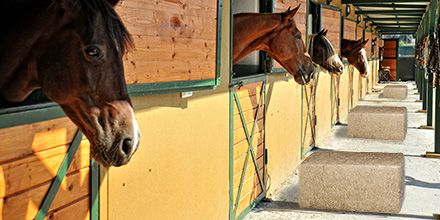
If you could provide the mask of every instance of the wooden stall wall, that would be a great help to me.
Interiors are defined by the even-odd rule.
[[[132,102],[142,135],[138,150],[127,166],[102,170],[100,190],[100,219],[179,219],[183,220],[202,219],[228,219],[230,199],[229,194],[229,155],[229,118],[230,36],[230,1],[222,1],[222,7],[218,8],[216,0],[154,1],[138,1],[126,0],[116,9],[121,15],[128,28],[133,34],[133,38],[141,37],[136,41],[137,48],[125,63],[128,72],[140,77],[138,83],[145,79],[147,83],[150,78],[142,78],[154,73],[160,81],[169,79],[165,76],[181,75],[184,80],[195,72],[209,68],[209,74],[214,68],[215,55],[215,49],[211,43],[218,44],[221,50],[220,83],[215,90],[194,91],[192,97],[182,98],[180,93],[133,97]],[[156,63],[149,63],[147,51],[151,51],[163,70],[157,75]],[[221,35],[218,42],[212,41],[215,37],[217,21],[221,22]],[[131,62],[138,53],[143,53],[135,60],[136,70]],[[180,67],[172,65],[182,65],[180,72],[172,70]],[[189,64],[191,68],[191,73],[186,72]],[[222,13],[217,18],[217,13],[220,8]]]
[[[162,0],[151,1],[133,0],[125,0],[116,7],[117,12],[132,36],[135,44],[135,49],[124,57],[124,65],[127,84],[139,84],[215,79],[216,75],[217,0],[190,0],[181,2]]]
[[[301,96],[301,91],[302,87],[284,70],[278,69],[280,74],[268,74],[266,78],[267,82],[266,85],[267,89],[266,100],[267,105],[266,120],[266,148],[268,153],[267,168],[267,172],[270,177],[270,182],[271,186],[268,190],[268,194],[273,193],[277,186],[281,184],[285,181],[286,176],[290,175],[299,166],[301,159],[301,136],[302,132],[301,127],[301,108],[306,106],[301,106],[302,101]],[[298,27],[302,34],[304,41],[306,38],[306,22],[307,0],[274,0],[274,13],[286,11],[290,7],[295,7],[301,3],[301,6],[294,19]],[[280,68],[279,64],[274,61],[274,68]]]
[[[67,118],[58,119],[0,129],[0,219],[31,219],[35,218],[53,180],[57,173],[73,139],[77,131],[77,127]],[[48,215],[60,219],[90,219],[90,149],[88,140],[83,140],[73,160],[49,210]]]

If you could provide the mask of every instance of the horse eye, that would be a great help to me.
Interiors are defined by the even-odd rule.
[[[301,40],[301,35],[297,35],[296,34],[295,39],[300,40]]]
[[[85,49],[85,53],[89,56],[95,58],[99,58],[101,55],[100,49],[96,47],[89,47]]]

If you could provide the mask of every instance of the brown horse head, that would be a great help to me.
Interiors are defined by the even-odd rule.
[[[315,35],[309,35],[309,40],[310,44],[309,49],[309,53],[313,61],[314,62],[322,67],[328,71],[333,73],[340,74],[342,73],[344,66],[338,55],[333,47],[331,43],[326,37],[327,32],[328,30],[323,29]]]
[[[23,19],[29,20],[17,21],[24,24],[35,22],[27,35],[23,36],[16,34],[8,39],[14,39],[18,42],[2,42],[0,49],[8,48],[19,51],[26,59],[14,58],[20,60],[12,71],[0,83],[0,95],[1,99],[11,102],[21,101],[36,88],[41,88],[50,99],[59,104],[68,117],[74,122],[90,141],[92,157],[104,166],[120,166],[128,163],[138,146],[140,138],[140,132],[133,111],[126,87],[124,76],[122,57],[126,49],[132,42],[130,36],[112,7],[118,1],[94,0],[59,0],[47,5],[45,10],[39,14],[35,13],[35,17],[24,15]],[[0,59],[0,67],[3,68],[4,60]],[[16,33],[11,25],[10,33]]]
[[[367,77],[370,72],[370,68],[368,62],[367,56],[366,55],[365,46],[367,43],[369,39],[365,41],[363,41],[361,37],[359,40],[352,40],[342,39],[341,46],[341,56],[347,58],[350,64],[355,66],[355,67],[360,73],[362,77]]]
[[[305,84],[309,82],[313,75],[314,69],[313,63],[305,48],[300,32],[297,27],[293,18],[299,9],[300,5],[295,8],[282,13],[265,14],[253,13],[244,13],[234,15],[233,36],[233,62],[234,64],[255,50],[262,50],[267,52],[269,56],[281,64],[294,78],[297,83],[301,84]]]

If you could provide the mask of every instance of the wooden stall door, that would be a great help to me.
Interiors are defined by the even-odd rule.
[[[81,140],[81,134],[77,134],[78,128],[67,118],[67,117],[0,129],[0,219],[36,219],[37,212],[42,220],[47,210],[47,217],[51,219],[90,219],[90,206],[92,198],[91,193],[90,177],[92,168],[90,162],[90,144],[85,138]],[[55,177],[63,162],[66,157],[73,158],[72,165],[63,167],[63,173],[67,171],[59,189],[49,191],[53,181],[62,179],[62,175]],[[51,196],[55,196],[52,201]]]
[[[231,104],[233,109],[231,117],[232,155],[232,175],[230,178],[233,182],[231,191],[233,199],[230,208],[230,219],[235,219],[240,218],[249,212],[266,194],[265,179],[264,177],[265,171],[265,81],[259,81],[248,84],[242,82],[237,86],[231,86]]]
[[[340,46],[341,38],[340,40],[341,24],[341,11],[330,8],[325,8],[327,7],[322,6],[322,28],[328,30],[327,37],[332,44],[336,52],[336,53],[340,55]],[[332,101],[331,110],[331,123],[333,127],[338,121],[340,119],[338,118],[339,114],[339,80],[340,80],[338,76],[332,75],[331,80],[331,90],[332,92],[331,97]]]
[[[397,69],[398,45],[398,40],[396,39],[387,39],[385,40],[384,41],[384,56],[382,61],[382,65],[383,67],[387,67],[387,65],[390,69],[389,81],[396,81]]]

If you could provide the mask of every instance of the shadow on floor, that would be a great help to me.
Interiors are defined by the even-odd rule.
[[[311,209],[301,208],[298,203],[290,202],[273,201],[267,200],[263,200],[251,211],[256,213],[260,212],[265,211],[292,212],[313,211],[325,212],[337,214],[353,214],[374,217],[374,216],[381,217],[400,217],[418,219],[433,219],[433,216],[419,215],[403,214],[395,213],[379,213],[359,212],[343,211],[333,210]]]

